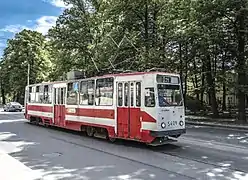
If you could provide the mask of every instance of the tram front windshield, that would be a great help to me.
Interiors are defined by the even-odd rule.
[[[173,106],[181,106],[183,105],[182,98],[183,100],[181,92],[180,87],[179,85],[174,85],[162,84],[158,84],[157,87],[158,91],[158,95],[159,105],[160,107]]]

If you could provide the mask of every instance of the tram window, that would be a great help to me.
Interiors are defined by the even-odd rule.
[[[109,106],[113,105],[113,78],[105,78],[103,79],[99,79],[97,80],[96,97],[96,105],[100,105]]]
[[[138,82],[136,84],[136,106],[139,107],[141,106],[141,84],[142,83]]]
[[[129,84],[127,83],[125,83],[124,88],[124,102],[125,100],[124,104],[125,106],[129,106]]]
[[[32,87],[30,95],[32,97],[30,99],[32,100],[29,102],[34,103],[35,101],[35,89],[36,91],[35,87]]]
[[[131,89],[130,87],[131,94],[131,98],[130,105],[133,106],[134,106],[134,83],[131,83]]]
[[[47,101],[49,104],[52,103],[52,85],[49,85],[48,88],[48,97],[47,100],[49,101]]]
[[[90,81],[85,81],[81,82],[80,91],[80,104],[83,105],[93,105],[94,103],[94,91],[95,87],[94,89],[95,84],[94,80],[88,80]]]
[[[57,91],[57,104],[59,104],[60,106],[61,102],[61,88],[58,88]]]
[[[88,105],[94,105],[94,101],[95,97],[94,93],[95,91],[95,80],[90,80],[86,83],[88,83],[88,87],[87,91],[88,95]]]
[[[36,86],[35,93],[35,102],[38,103],[39,103],[40,89],[40,87],[38,86]]]
[[[28,101],[30,104],[32,97],[32,87],[29,87],[28,94]]]
[[[88,92],[87,91],[88,87],[86,86],[88,86],[86,81],[82,81],[84,82],[81,82],[80,89],[80,104],[83,105],[88,105]]]
[[[79,92],[78,84],[80,83],[76,82],[72,82],[74,83],[68,83],[68,84],[67,88],[68,86],[67,100],[67,104],[70,105],[75,105],[79,102],[77,100],[78,98],[78,90]]]
[[[63,106],[64,102],[64,88],[61,88],[60,91],[60,104],[62,104]]]
[[[54,104],[57,104],[57,89],[54,89]]]
[[[123,104],[123,85],[124,84],[120,83],[118,85],[118,106],[122,106]]]
[[[148,107],[155,107],[155,99],[154,88],[145,88],[145,106]]]
[[[43,99],[43,103],[48,104],[50,104],[52,102],[51,98],[52,94],[50,93],[52,93],[52,89],[51,85],[45,85],[44,88]]]
[[[43,101],[43,103],[48,103],[48,99],[49,97],[48,93],[49,89],[48,85],[45,85],[44,88]]]
[[[43,103],[44,101],[44,86],[40,86],[38,94],[38,101],[36,102],[40,103]]]

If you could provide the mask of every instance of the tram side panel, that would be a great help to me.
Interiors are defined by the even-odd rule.
[[[27,109],[25,114],[25,118],[30,121],[37,121],[39,120],[41,124],[42,123],[52,124],[53,113],[53,109],[52,105],[46,105],[46,106],[38,104],[28,104],[26,105],[26,109]]]

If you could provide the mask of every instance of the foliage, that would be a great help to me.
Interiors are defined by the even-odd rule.
[[[9,40],[7,44],[7,48],[5,49],[3,59],[1,63],[1,77],[3,84],[3,88],[5,89],[5,93],[10,97],[17,101],[23,101],[25,90],[25,86],[27,85],[28,69],[28,63],[30,66],[30,84],[35,83],[39,83],[47,79],[48,75],[49,75],[52,64],[51,64],[49,51],[47,50],[45,37],[41,34],[34,31],[24,30],[16,35],[13,39]]]
[[[184,89],[184,96],[192,95],[204,105],[205,97],[210,97],[208,102],[211,106],[214,116],[218,117],[218,93],[222,93],[222,109],[225,110],[227,104],[226,100],[230,89],[239,96],[239,119],[245,121],[244,113],[247,90],[246,74],[247,64],[247,31],[248,27],[247,8],[247,0],[217,0],[213,1],[205,0],[134,0],[63,0],[74,7],[65,10],[59,17],[55,27],[51,28],[48,33],[49,43],[42,39],[43,44],[38,45],[42,50],[45,44],[45,51],[32,51],[36,58],[36,69],[38,63],[42,63],[44,59],[53,64],[52,68],[45,66],[32,72],[32,82],[39,82],[45,79],[56,80],[65,73],[74,69],[84,71],[86,76],[91,76],[112,70],[127,70],[142,71],[156,67],[179,73],[183,79]],[[16,40],[10,40],[4,56],[4,64],[5,78],[10,79],[6,82],[11,82],[21,74],[23,78],[27,75],[25,69],[16,77],[7,70],[11,60],[19,67],[27,68],[25,64],[21,65],[26,52],[25,48],[21,50],[14,45]],[[21,91],[25,80],[23,80],[17,91]],[[15,58],[17,51],[21,57]],[[38,73],[47,72],[44,76]],[[11,86],[6,84],[6,90]]]

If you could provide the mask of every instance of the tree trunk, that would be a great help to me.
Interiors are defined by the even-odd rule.
[[[225,67],[225,55],[222,61],[222,81],[223,85],[222,83],[223,87],[223,91],[222,98],[223,99],[222,104],[222,111],[226,111],[226,82]]]
[[[152,25],[153,25],[152,29],[153,41],[152,40],[153,44],[153,48],[157,42],[157,22],[156,24],[157,20],[157,15],[159,6],[155,3],[154,5],[153,16],[153,20]]]
[[[187,85],[188,71],[188,44],[186,41],[185,51],[185,79],[184,77],[185,81],[185,86],[184,95],[183,93],[184,100],[185,102],[183,103],[186,103],[187,89]],[[181,69],[183,69],[184,68],[182,65]]]
[[[245,10],[245,4],[242,0],[239,11],[240,10],[241,11],[237,17],[238,27],[237,31],[238,47],[237,69],[238,75],[238,95],[237,93],[238,99],[238,119],[240,123],[244,123],[246,122],[245,103],[245,90],[244,86],[246,85],[246,81],[245,64],[245,59],[244,55],[245,49],[245,17],[244,10],[241,9],[244,8]]]
[[[204,89],[205,83],[205,72],[204,74],[205,69],[205,65],[203,63],[202,67],[202,71],[201,84],[201,104],[203,107],[204,101],[204,97],[205,87]]]
[[[183,75],[183,66],[182,51],[182,46],[180,41],[179,43],[179,55],[180,67],[178,67],[179,73],[180,71],[181,86],[182,88],[183,86],[183,78],[184,80]],[[185,94],[186,84],[185,85],[184,83],[184,88],[182,89],[183,91],[183,96]],[[184,103],[186,103],[185,99],[184,98]],[[184,82],[185,83],[185,79]]]
[[[148,6],[148,0],[145,0],[145,20],[144,24],[145,36],[145,43],[146,53],[148,53],[148,49],[149,37],[149,29],[148,31],[149,25],[149,21]]]
[[[222,106],[222,111],[226,111],[226,83],[227,82],[223,81],[223,92],[222,99],[223,97]]]
[[[196,96],[197,100],[201,99],[200,98],[199,95],[199,91],[198,87],[199,89],[198,81],[198,77],[197,76],[195,72],[195,74],[194,76],[195,80],[195,88],[197,89]],[[194,70],[195,70],[196,73],[197,72],[197,69],[195,59],[194,60],[194,64],[193,62],[194,66]]]
[[[208,55],[206,60],[204,61],[206,64],[206,77],[207,83],[209,87],[209,92],[211,105],[213,116],[213,117],[217,118],[219,116],[218,111],[218,107],[216,99],[216,95],[215,86],[214,78],[212,76],[212,71],[211,64],[210,55]]]
[[[246,95],[246,109],[248,106],[248,95]]]
[[[2,79],[1,82],[1,92],[2,100],[2,104],[6,104],[5,92],[3,82],[2,84]]]
[[[188,74],[187,76],[187,70],[185,75],[184,82],[185,85],[183,95],[184,100],[184,104],[188,103],[186,102],[187,94],[187,78]]]
[[[208,93],[208,105],[211,106],[212,106],[211,97],[210,90]]]

